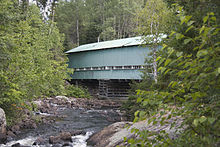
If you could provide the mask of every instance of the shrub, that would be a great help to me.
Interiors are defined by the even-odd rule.
[[[68,96],[78,98],[91,98],[91,97],[87,89],[77,86],[73,85],[67,85],[66,88],[66,96]]]

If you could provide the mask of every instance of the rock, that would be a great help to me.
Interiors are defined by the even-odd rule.
[[[12,145],[10,146],[12,147],[21,147],[20,143],[16,143]]]
[[[56,144],[61,143],[65,141],[69,142],[73,142],[72,141],[71,133],[69,132],[63,132],[61,133],[57,136],[50,136],[49,139],[49,143],[52,144]]]
[[[62,147],[62,145],[60,144],[56,144],[51,147]]]
[[[69,101],[69,98],[65,96],[57,96],[54,98],[59,99]]]
[[[82,130],[77,130],[70,132],[71,134],[71,136],[82,135],[80,134],[85,135],[86,133],[86,132]]]
[[[37,138],[33,144],[34,145],[44,145],[46,142],[46,140],[41,137]]]
[[[19,143],[14,143],[16,144],[11,145],[11,147],[32,147],[30,146],[24,146]]]
[[[20,126],[19,125],[15,125],[11,128],[12,129],[10,130],[16,134],[18,134],[20,130]]]
[[[13,138],[11,136],[7,136],[7,138],[6,142],[14,141],[13,140]]]
[[[64,147],[73,147],[73,145],[69,143],[65,143],[61,146]]]
[[[57,136],[50,136],[49,139],[49,143],[52,144],[56,144],[61,143],[61,141],[59,137]]]
[[[31,126],[32,129],[36,129],[37,127],[36,123],[32,123]]]
[[[89,146],[90,145],[91,145],[95,147],[114,147],[119,145],[120,146],[124,146],[124,139],[125,137],[128,139],[132,138],[136,138],[135,134],[131,133],[131,129],[135,128],[141,130],[146,130],[158,133],[163,130],[167,133],[170,138],[174,138],[175,139],[180,131],[184,129],[185,125],[183,128],[178,128],[181,126],[183,119],[182,119],[179,117],[174,117],[170,119],[169,119],[166,124],[163,125],[159,124],[161,123],[153,124],[154,123],[148,124],[148,120],[140,121],[133,124],[132,123],[126,122],[118,122],[111,125],[105,128],[99,132],[93,135],[87,140]],[[129,128],[122,128],[126,125],[124,124],[132,124]],[[176,126],[172,127],[171,126],[171,125],[174,121],[176,124]],[[159,118],[160,117],[156,118],[159,119]]]
[[[37,106],[37,107],[41,107],[42,103],[42,101],[40,100],[36,100],[38,101],[33,101],[33,104]]]
[[[8,136],[12,137],[16,137],[16,136],[12,131],[8,131],[7,134]]]
[[[7,138],[6,135],[6,119],[4,110],[0,108],[0,144],[5,142]]]
[[[118,122],[116,123],[115,123],[105,128],[101,131],[97,133],[96,133],[90,137],[87,141],[88,145],[100,147],[104,147],[108,145],[109,144],[109,140],[107,140],[117,132],[122,131],[120,130],[124,129],[125,125],[130,125],[133,123],[129,122]]]
[[[61,140],[66,141],[72,142],[72,137],[70,132],[63,132],[59,135]]]

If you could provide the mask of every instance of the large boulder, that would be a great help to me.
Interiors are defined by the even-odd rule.
[[[110,145],[110,141],[109,139],[113,136],[118,132],[119,132],[125,128],[127,126],[133,124],[130,122],[117,122],[109,126],[104,128],[104,129],[97,133],[96,133],[90,137],[87,141],[88,145],[90,145],[98,147],[104,147],[108,146],[109,143]]]
[[[6,136],[6,119],[4,110],[0,108],[0,144],[4,142],[5,141],[7,137]]]
[[[130,133],[133,128],[141,130],[146,130],[158,133],[163,130],[168,134],[170,138],[175,138],[181,130],[185,129],[183,128],[180,129],[180,127],[183,121],[184,120],[179,117],[172,117],[174,118],[170,118],[164,125],[162,125],[159,123],[155,124],[151,123],[149,125],[148,120],[140,121],[133,124],[128,128],[129,127],[125,127],[125,124],[131,124],[131,122],[118,122],[111,125],[105,128],[99,132],[90,137],[87,141],[89,146],[90,145],[91,145],[95,147],[114,147],[118,145],[121,146],[127,145],[124,142],[124,138],[130,139],[132,138],[136,138],[139,137],[134,134],[135,133]],[[173,127],[171,127],[173,122],[175,122],[175,126]]]

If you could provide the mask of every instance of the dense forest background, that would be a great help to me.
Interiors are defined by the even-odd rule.
[[[137,36],[137,31],[135,30],[137,25],[137,21],[135,21],[137,14],[144,6],[144,1],[142,0],[88,0],[84,1],[80,0],[72,0],[70,1],[60,1],[56,8],[54,16],[54,21],[57,22],[57,26],[61,32],[65,34],[64,46],[67,50],[79,45],[101,41],[125,38]]]
[[[5,110],[9,125],[16,117],[20,117],[20,111],[26,107],[30,107],[27,103],[33,99],[45,96],[64,95],[72,95],[71,91],[78,92],[83,97],[87,93],[78,88],[66,86],[65,79],[68,79],[68,72],[73,72],[67,68],[65,51],[82,44],[115,39],[137,36],[143,36],[143,40],[151,49],[150,58],[146,60],[146,63],[151,64],[152,68],[146,70],[143,75],[143,82],[134,84],[129,100],[125,103],[124,108],[130,115],[134,122],[148,118],[151,118],[148,123],[163,123],[174,115],[184,119],[183,127],[188,126],[177,139],[173,140],[167,136],[166,132],[158,132],[158,134],[136,130],[132,131],[142,139],[124,139],[132,146],[218,146],[220,142],[219,137],[220,127],[220,53],[219,32],[220,0],[214,0],[98,0],[35,0],[31,1],[27,0],[0,0],[0,107]],[[167,117],[161,117],[158,121],[154,117],[160,109],[164,112],[173,112]],[[146,36],[153,34],[153,38],[154,42],[148,40]],[[160,34],[167,34],[167,38],[161,41]],[[164,46],[160,51],[154,47],[159,45]]]

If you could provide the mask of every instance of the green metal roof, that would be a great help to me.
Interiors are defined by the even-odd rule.
[[[143,44],[143,41],[141,36],[137,37],[135,37],[122,39],[107,41],[100,42],[88,44],[79,46],[68,51],[65,53],[70,53],[86,51],[96,50],[112,48],[123,47],[139,45]]]
[[[66,53],[70,53],[86,51],[97,50],[113,48],[124,47],[132,46],[136,46],[147,43],[146,42],[146,40],[148,40],[147,42],[149,43],[153,42],[152,39],[152,35],[149,35],[145,37],[141,36],[129,38],[120,39],[116,40],[106,41],[94,43],[82,45],[72,49],[66,52]],[[161,41],[162,39],[167,37],[167,35],[161,34],[160,33],[160,37],[158,41]],[[144,41],[145,39],[145,43]]]

